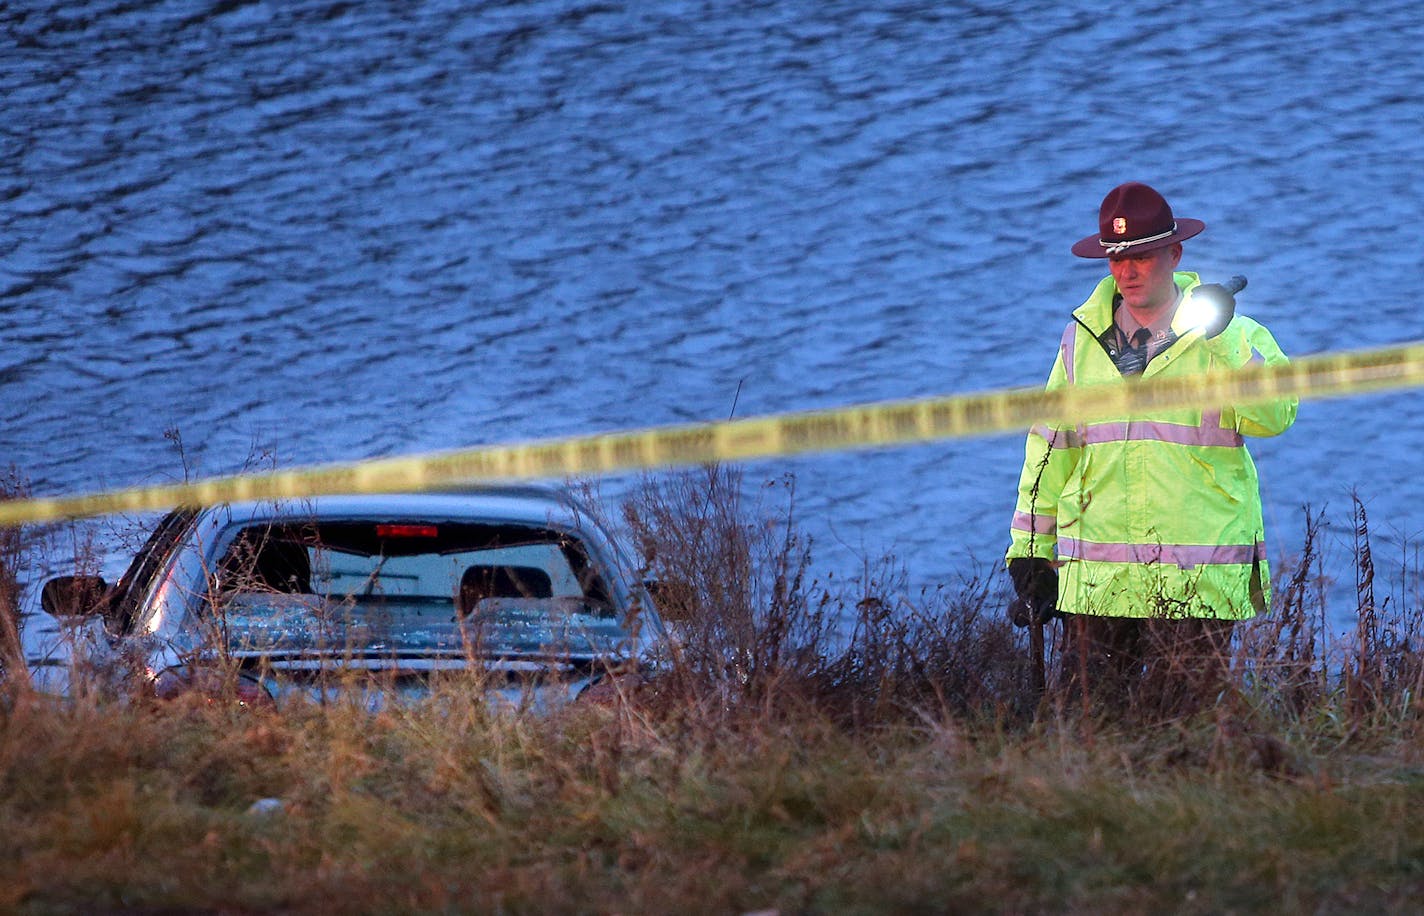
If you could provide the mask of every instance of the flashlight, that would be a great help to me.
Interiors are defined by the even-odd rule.
[[[1235,312],[1235,295],[1246,287],[1248,279],[1237,274],[1222,284],[1203,284],[1194,289],[1188,299],[1183,302],[1182,307],[1186,312],[1184,317],[1189,327],[1202,330],[1205,338],[1209,339],[1220,333],[1230,322]]]

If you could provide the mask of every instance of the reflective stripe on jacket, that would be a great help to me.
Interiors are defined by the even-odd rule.
[[[1029,432],[1008,558],[1034,556],[1059,561],[1059,609],[1071,613],[1134,617],[1159,616],[1246,618],[1269,605],[1269,584],[1258,476],[1242,436],[1274,436],[1291,427],[1297,413],[1296,398],[1228,409],[1155,410],[1072,427],[1036,426]],[[1190,309],[1179,308],[1172,328],[1179,338],[1149,362],[1142,377],[1183,376],[1240,368],[1252,362],[1280,365],[1288,361],[1269,332],[1254,320],[1238,314],[1220,335],[1208,341],[1183,320]],[[1116,283],[1108,276],[1077,311],[1065,331],[1046,388],[1051,391],[1066,385],[1127,384],[1100,339],[1112,325]],[[1187,295],[1200,281],[1195,273],[1177,272],[1175,282]]]

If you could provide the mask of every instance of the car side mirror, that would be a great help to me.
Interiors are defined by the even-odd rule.
[[[41,595],[41,603],[43,610],[55,617],[85,617],[102,615],[105,609],[109,585],[100,575],[67,575],[53,578],[44,583]]]

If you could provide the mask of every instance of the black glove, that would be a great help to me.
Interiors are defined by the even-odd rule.
[[[1043,623],[1056,615],[1057,584],[1057,573],[1050,561],[1042,558],[1029,557],[1009,559],[1008,568],[1017,597],[1009,606],[1008,613],[1014,626],[1025,627],[1033,623]]]
[[[1225,285],[1213,283],[1200,285],[1193,290],[1191,294],[1193,299],[1200,300],[1211,307],[1211,317],[1203,326],[1204,338],[1210,339],[1220,334],[1234,317],[1236,303],[1232,289]]]

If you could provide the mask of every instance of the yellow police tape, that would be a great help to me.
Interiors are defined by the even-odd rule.
[[[1013,389],[592,435],[211,479],[194,483],[133,488],[81,496],[0,502],[0,527],[121,512],[151,511],[179,505],[210,505],[242,500],[303,498],[322,494],[418,491],[456,483],[588,475],[901,444],[1022,430],[1036,422],[1086,422],[1143,410],[1242,405],[1288,396],[1310,399],[1424,386],[1424,342],[1372,350],[1315,355],[1278,367],[1257,366],[1193,377],[1145,379],[1128,384],[1071,387],[1048,393],[1039,388]]]

